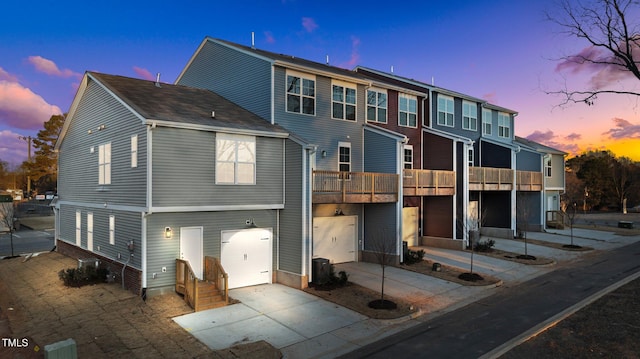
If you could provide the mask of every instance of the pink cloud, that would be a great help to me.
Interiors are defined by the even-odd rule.
[[[34,93],[29,89],[17,83],[4,82],[0,82],[0,123],[7,126],[23,129],[41,129],[44,123],[54,114],[61,114],[62,112],[58,106],[48,104],[41,96]]]
[[[490,103],[496,103],[497,95],[495,91],[489,93],[487,93],[482,96],[483,99]]]
[[[303,17],[302,20],[302,25],[306,30],[308,32],[313,32],[318,26],[313,18],[305,17]]]
[[[0,68],[0,81],[17,82],[19,82],[18,81],[17,77],[7,72],[1,67]]]
[[[135,73],[143,79],[153,81],[157,78],[151,73],[151,72],[144,68],[139,68],[141,67],[134,66],[133,69]]]
[[[603,134],[608,136],[613,139],[636,138],[640,138],[640,125],[632,123],[624,119],[618,118],[614,118],[611,120],[615,123],[615,128],[613,128],[604,133]]]
[[[566,136],[565,135],[565,139],[569,141],[576,141],[581,139],[582,137],[582,135],[577,133],[572,133]]]
[[[572,134],[566,137],[564,141],[557,141],[558,136],[552,131],[549,130],[545,132],[535,131],[531,134],[525,137],[526,139],[548,146],[574,155],[578,153],[580,149],[578,144],[574,142],[570,142],[566,141],[570,136],[574,138],[581,136],[576,134]]]
[[[40,56],[30,56],[27,61],[33,65],[37,71],[53,76],[67,78],[71,77],[75,77],[79,78],[83,75],[68,69],[60,70],[56,64],[52,61],[48,59],[44,58]]]
[[[27,151],[28,150],[26,142],[20,139],[21,134],[16,133],[9,130],[2,130],[0,133],[0,160],[4,161],[13,166],[17,166],[26,160],[28,156]]]
[[[339,67],[352,68],[359,64],[360,59],[359,48],[360,43],[360,39],[358,37],[352,36],[351,37],[351,55],[349,61],[344,64],[343,64]]]
[[[264,33],[265,39],[267,43],[272,44],[276,42],[276,41],[272,33],[268,31],[265,31]]]
[[[620,64],[620,60],[614,58],[611,54],[593,46],[590,46],[585,48],[578,53],[567,57],[563,61],[556,65],[555,72],[568,72],[573,75],[577,75],[582,73],[590,75],[589,86],[595,90],[604,88],[619,81],[632,77],[632,73],[614,64]],[[638,52],[637,46],[632,52]]]

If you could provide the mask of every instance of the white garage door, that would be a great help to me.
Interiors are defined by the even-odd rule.
[[[229,277],[229,288],[236,288],[267,283],[271,283],[272,279],[271,273],[272,263],[272,229],[268,228],[257,228],[250,229],[222,231],[221,263]]]
[[[356,261],[357,221],[358,216],[336,216],[332,217],[314,217],[313,221],[313,258],[326,258],[332,263],[339,263]]]

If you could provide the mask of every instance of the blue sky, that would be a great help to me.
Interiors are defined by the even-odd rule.
[[[564,67],[558,72],[559,57],[584,51],[586,44],[564,36],[545,17],[544,12],[557,10],[553,0],[531,1],[400,1],[391,3],[283,0],[265,1],[126,1],[85,2],[62,1],[5,2],[3,20],[0,24],[0,160],[16,164],[26,159],[27,145],[17,136],[34,136],[51,114],[68,111],[83,73],[91,71],[141,78],[153,78],[159,72],[163,82],[173,82],[205,36],[209,36],[249,45],[253,31],[257,48],[323,62],[328,55],[332,65],[349,68],[360,65],[394,73],[480,98],[517,111],[515,133],[570,152],[606,147],[640,161],[640,127],[638,99],[624,96],[599,98],[595,106],[573,105],[559,109],[560,98],[544,94],[543,90],[556,90],[566,82],[577,86],[587,84],[599,75],[598,71]],[[616,85],[637,89],[637,80],[618,79]]]

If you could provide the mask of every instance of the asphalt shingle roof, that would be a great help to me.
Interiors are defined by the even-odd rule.
[[[287,130],[275,125],[217,94],[209,90],[164,83],[157,85],[155,81],[144,80],[120,76],[89,72],[88,74],[97,80],[143,117],[149,120],[172,122],[178,124],[186,124],[243,130],[270,132],[282,134],[286,134]],[[212,119],[212,111],[216,112]]]

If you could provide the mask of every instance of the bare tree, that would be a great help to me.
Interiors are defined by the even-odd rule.
[[[570,37],[575,37],[586,42],[587,47],[577,54],[561,57],[558,68],[587,69],[599,72],[598,81],[592,81],[591,88],[580,90],[569,89],[566,85],[564,89],[557,91],[548,91],[547,94],[554,94],[564,96],[563,104],[572,103],[585,103],[591,106],[600,94],[620,94],[640,96],[639,92],[605,87],[610,83],[632,76],[640,81],[640,73],[638,56],[640,56],[640,34],[638,30],[638,0],[588,0],[584,1],[560,0],[559,14],[547,14],[547,19],[559,26],[562,32]],[[599,81],[606,77],[610,81]]]
[[[577,207],[577,203],[576,202],[572,202],[565,210],[567,218],[569,222],[570,230],[570,239],[571,241],[569,245],[564,245],[564,247],[577,249],[575,248],[581,248],[581,246],[575,245],[574,242],[573,228],[575,223],[577,213],[578,213]]]
[[[531,211],[532,212],[526,197],[525,194],[517,194],[516,207],[516,222],[517,236],[524,241],[524,255],[519,255],[518,259],[535,260],[536,257],[528,254],[528,243],[527,234],[529,230],[529,224],[531,215]]]
[[[486,208],[480,213],[477,212],[468,214],[467,218],[458,218],[459,225],[468,236],[468,246],[470,249],[470,269],[469,273],[464,273],[460,275],[461,279],[472,281],[484,279],[481,276],[473,272],[474,256],[475,250],[480,238],[480,230],[486,218]]]
[[[382,274],[381,277],[381,298],[370,303],[369,306],[376,309],[391,309],[397,307],[394,302],[384,299],[385,269],[395,259],[396,241],[392,234],[395,232],[383,229],[369,237],[371,247],[375,260],[381,267]]]
[[[10,235],[11,257],[15,256],[14,255],[13,237],[13,233],[15,229],[15,208],[12,202],[5,202],[0,200],[0,227],[7,227]]]

